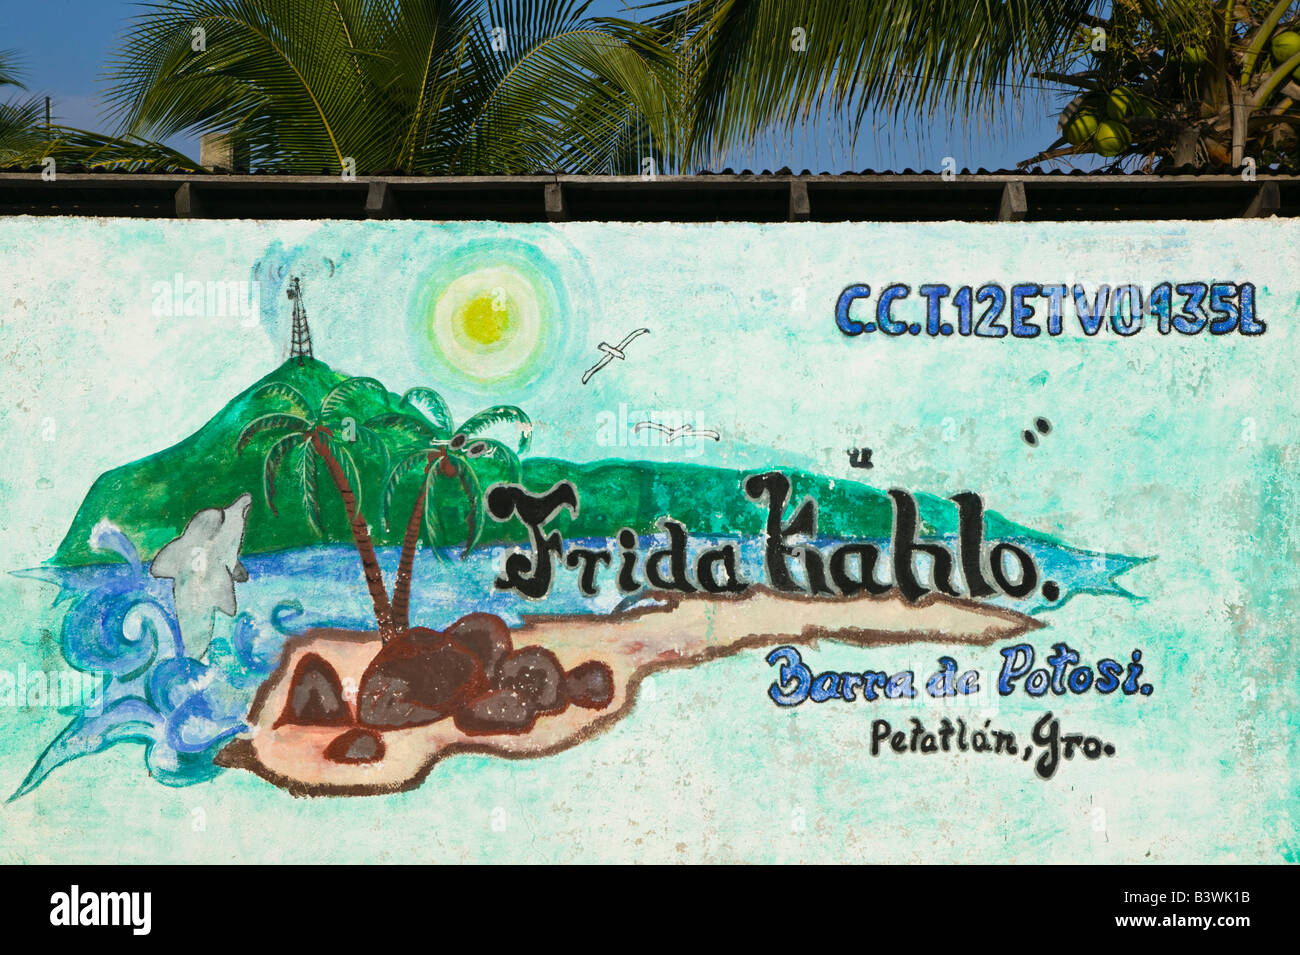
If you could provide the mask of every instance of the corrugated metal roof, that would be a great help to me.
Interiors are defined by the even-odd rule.
[[[1140,175],[1169,176],[1238,176],[1242,170],[1227,166],[1199,166],[1188,164],[1180,166],[1170,166],[1143,173],[1130,173],[1101,170],[1061,169],[1045,169],[1040,166],[1027,169],[1000,169],[990,170],[983,167],[974,170],[963,168],[955,173],[960,176],[1037,177],[1095,177],[1110,178]],[[909,167],[902,170],[879,170],[868,168],[859,171],[847,170],[836,173],[825,171],[814,173],[807,169],[795,174],[788,166],[775,171],[765,169],[758,173],[745,169],[738,172],[728,167],[717,171],[701,170],[697,176],[768,176],[831,177],[942,176],[945,170],[914,170]],[[1263,167],[1255,169],[1256,175],[1295,175],[1300,168]]]
[[[964,167],[956,172],[957,176],[1119,178],[1135,176],[1198,176],[1215,177],[1240,175],[1243,170],[1226,165],[1211,166],[1186,164],[1182,166],[1166,166],[1146,172],[1131,172],[1033,167],[1025,169],[1014,168],[988,169],[981,167],[973,170]],[[657,178],[723,177],[828,178],[857,177],[940,176],[953,174],[946,170],[915,170],[909,167],[899,170],[869,168],[836,172],[803,170],[795,172],[789,167],[772,170],[766,169],[756,172],[748,168],[737,170],[727,167],[720,170],[704,169],[674,177],[661,176]],[[620,175],[579,173],[544,169],[527,172],[477,173],[471,176],[435,174],[411,174],[398,171],[388,171],[359,177],[366,178],[438,179],[487,178],[508,179],[524,177],[580,176],[584,178],[603,178],[615,181],[643,177]],[[134,172],[94,169],[71,164],[59,166],[59,172],[72,175],[116,177],[123,176],[196,177],[232,175],[226,170],[194,174],[179,172]],[[322,169],[318,173],[288,172],[259,169],[237,175],[334,179],[340,178],[337,170]],[[1300,167],[1256,167],[1256,176],[1300,175]],[[0,174],[40,174],[43,166],[0,167]]]
[[[571,176],[547,173],[526,176],[386,177],[149,174],[60,172],[48,183],[37,173],[0,173],[0,215],[83,215],[143,217],[312,219],[404,218],[434,220],[568,221],[911,221],[1220,219],[1247,216],[1300,214],[1300,177],[1263,173],[1253,180],[1234,172],[1168,172],[1152,175],[1120,175],[1085,172],[962,171],[954,176],[928,171],[867,171],[830,175],[796,175],[786,170],[732,173],[726,170],[690,176]]]

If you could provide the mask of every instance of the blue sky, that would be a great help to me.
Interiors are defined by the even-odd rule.
[[[823,122],[777,142],[763,143],[729,158],[721,165],[755,169],[788,167],[836,172],[864,169],[939,169],[947,155],[955,158],[958,168],[1007,168],[1049,144],[1055,136],[1057,111],[1064,100],[1054,94],[1026,91],[1019,105],[1008,106],[995,122],[964,125],[947,121],[885,120],[878,129],[864,129],[854,150],[848,149],[835,125]],[[107,129],[111,125],[102,100],[104,74],[138,5],[128,0],[44,0],[38,3],[0,0],[0,49],[15,49],[21,54],[30,90],[52,97],[54,121],[75,127]],[[621,0],[597,0],[592,9],[602,15],[627,15]],[[171,143],[192,156],[198,152],[196,137],[180,137]]]

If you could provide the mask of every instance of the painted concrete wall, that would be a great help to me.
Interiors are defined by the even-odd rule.
[[[0,626],[0,785],[23,794],[0,817],[0,842],[9,860],[565,860],[1146,862],[1296,861],[1297,599],[1296,224],[1288,222],[820,225],[539,225],[301,222],[177,222],[18,218],[0,221],[0,426],[4,612]],[[528,615],[555,612],[605,628],[563,666],[609,659],[622,708],[539,713],[527,732],[464,736],[460,709],[421,733],[378,733],[394,756],[374,763],[370,794],[293,799],[285,789],[328,785],[339,767],[249,715],[255,692],[276,683],[283,648],[323,627],[374,632],[378,618],[327,467],[294,445],[279,464],[276,514],[265,500],[266,433],[237,455],[225,436],[288,397],[252,386],[291,363],[293,277],[298,277],[319,377],[289,368],[302,392],[368,376],[391,413],[413,413],[408,388],[436,388],[456,427],[487,407],[521,409],[479,432],[510,450],[463,459],[477,485],[467,491],[455,472],[434,483],[444,525],[415,553],[411,622],[440,631],[471,610],[497,614],[523,646]],[[512,481],[509,454],[518,454],[525,491],[570,478],[580,518],[554,512],[562,539],[545,596],[524,595],[507,557],[538,558],[519,525],[493,519],[483,493]],[[403,484],[391,522],[381,519],[383,489],[406,439],[391,436],[385,462],[357,433],[378,410],[346,414],[346,392],[333,409],[331,447],[356,458],[360,504],[390,594],[415,493]],[[662,518],[681,522],[696,616],[662,637],[653,665],[629,651],[651,553],[672,543]],[[896,589],[836,617],[852,589],[830,564],[845,542],[876,548],[876,580]],[[227,508],[245,491],[252,501],[232,545],[185,528],[200,508]],[[258,736],[286,744],[288,778],[219,755]],[[736,592],[710,596],[698,579],[700,553],[734,547]],[[772,498],[747,492],[745,477],[784,474],[794,485],[772,541],[762,537]],[[950,574],[925,555],[908,565],[922,594],[899,597],[899,548],[925,542],[949,555]],[[577,545],[608,553],[587,594],[561,555]],[[149,559],[174,538],[195,558],[166,577],[149,574]],[[779,536],[806,497],[816,501],[817,533]],[[978,494],[986,519],[963,527],[952,496]],[[387,764],[401,751],[437,760],[422,778]],[[920,509],[915,536],[898,537],[902,496]],[[311,467],[322,527],[314,528],[302,469]],[[800,608],[752,602],[782,584]],[[636,564],[635,588],[615,579],[625,550]],[[824,589],[809,577],[808,552],[823,560]],[[637,524],[631,549],[616,540],[622,521]],[[311,427],[331,417],[307,394]],[[599,477],[588,465],[609,460],[626,467]]]

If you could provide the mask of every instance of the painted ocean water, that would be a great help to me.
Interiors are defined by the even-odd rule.
[[[66,568],[43,567],[22,574],[59,586],[57,602],[68,607],[61,626],[62,653],[70,666],[102,680],[101,697],[89,700],[38,761],[15,795],[28,794],[61,764],[119,744],[142,744],[150,776],[162,784],[185,785],[209,780],[222,771],[211,760],[230,739],[249,731],[244,719],[257,686],[275,669],[286,638],[316,627],[373,630],[374,618],[355,549],[336,545],[244,557],[249,579],[237,586],[238,614],[232,619],[218,614],[214,641],[202,660],[187,656],[171,595],[171,581],[152,578],[129,540],[109,524],[97,529],[96,548],[122,558],[118,562]],[[580,593],[577,574],[561,571],[546,598],[531,600],[493,586],[509,548],[497,545],[461,557],[424,549],[412,592],[411,622],[441,630],[466,612],[490,611],[517,627],[528,614],[604,614],[637,604],[639,595],[619,592],[610,574],[594,598]],[[1082,593],[1130,596],[1113,579],[1141,561],[1135,558],[1089,553],[1041,541],[1021,540],[1044,577],[1059,584],[1061,597],[1048,603],[1038,594],[1019,602],[1003,596],[994,602],[1029,613],[1042,612]],[[740,579],[753,583],[765,581],[763,539],[694,538],[688,555],[729,542],[738,546]],[[392,579],[401,552],[387,547],[378,554],[387,578]],[[669,545],[666,535],[640,537],[637,550],[646,554]],[[576,541],[583,546],[613,547],[613,541]],[[867,542],[889,555],[887,539]],[[838,542],[814,539],[808,543],[821,548]],[[955,552],[955,537],[937,538]]]

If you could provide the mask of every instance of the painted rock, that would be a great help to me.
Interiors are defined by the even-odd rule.
[[[376,762],[383,758],[385,747],[379,735],[367,729],[353,728],[343,733],[327,746],[324,752],[325,759],[338,763],[363,763]]]
[[[564,691],[570,702],[578,706],[590,709],[603,709],[612,701],[614,694],[614,678],[612,669],[606,663],[595,661],[586,661],[565,674]]]
[[[426,725],[451,715],[466,702],[482,695],[489,689],[483,666],[478,656],[462,645],[433,630],[416,628],[384,645],[366,669],[358,691],[358,720],[364,725],[386,729]]]
[[[462,617],[447,628],[443,635],[468,649],[476,655],[482,664],[488,681],[492,682],[496,675],[498,665],[512,651],[512,642],[509,628],[501,618],[489,613],[473,613]]]
[[[496,676],[496,686],[500,689],[513,690],[538,713],[546,713],[564,709],[568,702],[564,692],[564,670],[554,652],[540,646],[530,646],[513,653],[500,663]]]
[[[319,655],[310,652],[301,659],[292,677],[289,694],[284,709],[273,728],[288,724],[314,726],[349,725],[352,721],[350,711],[343,698],[341,681],[333,667]]]
[[[516,734],[525,733],[531,730],[536,718],[536,709],[514,689],[504,689],[489,693],[458,711],[455,716],[455,726],[468,735],[492,735],[504,733]]]

